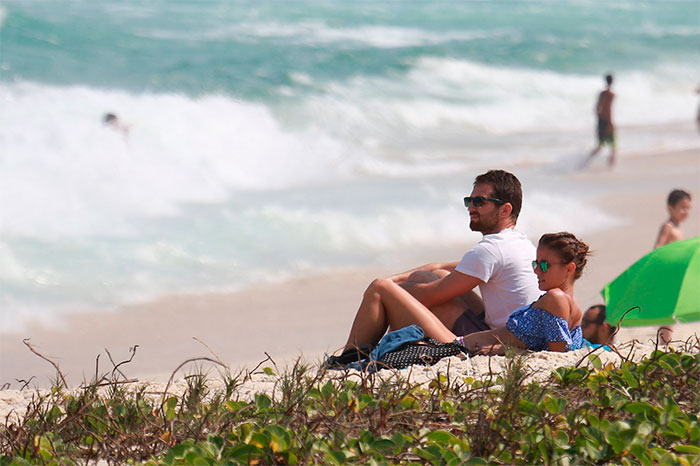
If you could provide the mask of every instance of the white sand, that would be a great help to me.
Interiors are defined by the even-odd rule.
[[[362,292],[371,279],[397,270],[355,270],[252,288],[238,293],[174,296],[139,305],[122,307],[111,313],[76,313],[67,317],[61,329],[35,324],[20,333],[0,334],[0,384],[9,384],[11,390],[0,390],[0,415],[26,403],[29,392],[16,390],[34,375],[29,387],[47,387],[55,376],[53,367],[29,351],[21,341],[28,337],[37,350],[58,363],[71,386],[95,377],[97,355],[101,353],[99,372],[104,373],[112,369],[105,348],[117,362],[130,358],[130,347],[140,345],[133,361],[121,367],[126,375],[142,381],[164,383],[181,362],[199,356],[212,356],[211,351],[192,337],[202,341],[232,368],[252,367],[269,354],[280,365],[302,354],[309,363],[318,363],[325,352],[333,352],[343,345]],[[591,202],[623,221],[623,227],[584,236],[594,253],[575,291],[583,308],[602,302],[600,289],[651,248],[660,225],[666,218],[665,199],[671,188],[688,189],[696,200],[700,195],[700,155],[696,150],[642,157],[624,156],[612,172],[597,167],[570,174],[551,174],[557,181],[578,187],[595,186],[594,192],[612,193],[591,198]],[[577,351],[566,355],[541,353],[530,358],[547,370],[562,364],[569,365],[580,358]],[[645,343],[654,342],[656,328],[623,328],[618,341],[637,339]],[[700,235],[700,206],[697,199],[690,218],[682,225],[687,237]],[[464,250],[437,250],[426,254],[425,261],[457,260]],[[682,340],[700,332],[700,324],[676,325],[676,338]],[[257,378],[251,391],[268,388],[274,381]],[[479,374],[479,358],[472,358],[471,369]],[[420,264],[406,263],[404,270]],[[467,370],[455,362],[454,369]]]

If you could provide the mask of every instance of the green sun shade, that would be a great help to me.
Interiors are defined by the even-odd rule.
[[[700,236],[689,239],[675,242],[654,250],[640,259],[604,288],[601,292],[606,302],[608,322],[615,325],[628,309],[639,306],[627,314],[621,324],[626,327],[652,325],[672,324],[676,322],[688,322],[700,320]]]

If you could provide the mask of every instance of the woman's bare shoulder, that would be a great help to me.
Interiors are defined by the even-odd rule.
[[[535,303],[535,306],[544,310],[551,314],[568,320],[570,314],[571,302],[570,297],[565,292],[558,288],[552,288]]]

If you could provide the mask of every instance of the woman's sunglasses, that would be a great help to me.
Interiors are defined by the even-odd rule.
[[[533,259],[532,264],[533,271],[535,271],[538,266],[543,273],[547,272],[551,264],[546,260],[542,260],[538,261]],[[566,263],[556,263],[560,265],[564,265]]]
[[[472,204],[476,207],[480,207],[483,206],[485,201],[489,201],[494,203],[499,207],[507,202],[499,199],[479,196],[472,197],[468,196],[464,198],[464,203],[465,207],[469,208],[470,204]]]

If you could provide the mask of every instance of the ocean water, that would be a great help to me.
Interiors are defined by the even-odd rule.
[[[503,166],[525,177],[525,206],[518,227],[531,235],[561,228],[583,233],[611,226],[616,222],[562,186],[527,186],[527,173],[569,169],[593,147],[594,102],[606,72],[615,73],[615,113],[620,149],[632,154],[699,146],[696,132],[687,130],[697,111],[696,87],[700,84],[698,1],[665,1],[399,2],[174,0],[4,0],[0,5],[0,317],[3,330],[15,329],[32,319],[52,319],[65,310],[104,309],[172,293],[235,290],[257,283],[357,266],[392,266],[422,247],[467,245],[479,236],[470,232],[461,199],[469,192],[475,174]],[[130,129],[127,136],[101,124],[104,112],[115,112]]]

